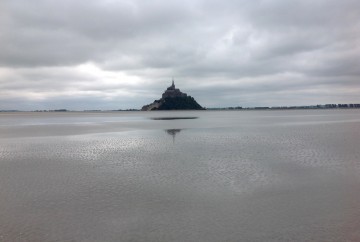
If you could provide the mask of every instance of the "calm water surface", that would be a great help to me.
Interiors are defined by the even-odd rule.
[[[68,113],[0,113],[0,241],[360,241],[360,110],[310,110],[306,111],[152,112]]]

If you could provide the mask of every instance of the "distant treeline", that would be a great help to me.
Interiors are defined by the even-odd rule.
[[[228,107],[214,108],[205,108],[208,110],[236,110],[243,109],[243,107],[238,106],[236,107]]]
[[[138,109],[119,109],[117,110],[111,110],[114,111],[141,111]]]
[[[103,110],[95,109],[91,109],[89,110],[82,110],[82,112],[95,112],[112,111],[141,111],[138,109],[125,109],[109,110]],[[73,111],[65,109],[57,109],[55,110],[36,110],[32,112],[73,112]],[[0,111],[1,113],[1,109]]]
[[[342,109],[351,108],[360,108],[360,104],[326,104],[324,105],[319,105],[301,106],[283,106],[267,107],[259,108],[262,109],[333,109],[338,108]],[[256,110],[256,107],[255,108]]]
[[[244,108],[239,106],[235,107],[231,107],[213,108],[207,108],[207,110],[243,110],[241,109],[250,110],[277,110],[282,109],[280,110],[287,109],[333,109],[337,108],[341,109],[354,108],[360,108],[360,104],[327,104],[323,105],[319,105],[301,106],[278,106],[268,107],[264,106],[254,107],[244,107]]]
[[[67,112],[70,110],[64,109],[57,109],[53,110],[35,110],[32,112]]]

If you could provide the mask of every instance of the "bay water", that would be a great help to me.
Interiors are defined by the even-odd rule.
[[[360,110],[280,110],[276,111],[162,111],[152,112],[64,112],[40,113],[28,112],[0,113],[0,241],[344,241],[360,241]]]

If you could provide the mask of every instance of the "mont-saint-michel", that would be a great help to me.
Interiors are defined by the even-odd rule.
[[[159,100],[155,100],[154,102],[147,105],[143,106],[141,110],[143,111],[166,110],[203,110],[204,108],[199,104],[197,102],[194,98],[180,91],[180,89],[176,88],[175,85],[174,80],[172,80],[172,85],[166,89],[162,96]]]

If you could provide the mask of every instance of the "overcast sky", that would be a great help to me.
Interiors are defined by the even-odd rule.
[[[66,108],[72,110],[95,109],[115,109],[138,108],[159,98],[174,76],[177,87],[192,96],[204,107],[303,105],[333,103],[360,103],[360,0],[354,0],[204,0],[52,0],[0,0],[0,109],[16,109],[25,110]]]

